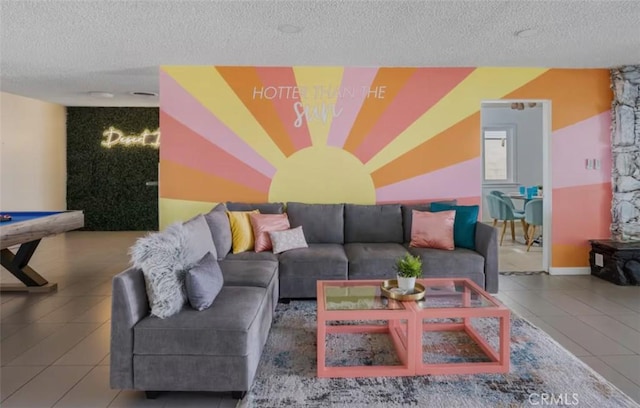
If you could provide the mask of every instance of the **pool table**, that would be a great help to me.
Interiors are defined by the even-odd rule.
[[[42,238],[84,227],[84,215],[82,211],[30,212],[0,211],[0,214],[11,216],[11,220],[0,222],[0,255],[1,265],[21,281],[24,285],[8,284],[0,285],[0,291],[28,291],[32,292],[53,290],[57,289],[57,284],[49,282],[28,265],[31,258]],[[18,252],[13,252],[8,248],[19,244]]]

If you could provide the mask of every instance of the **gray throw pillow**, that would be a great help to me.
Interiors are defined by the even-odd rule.
[[[162,318],[171,316],[179,312],[186,302],[186,295],[184,291],[184,282],[185,270],[190,266],[186,260],[186,236],[185,229],[182,223],[177,223],[171,225],[161,232],[152,233],[137,240],[130,250],[132,263],[134,267],[141,269],[144,277],[147,296],[152,315]]]
[[[226,212],[227,208],[222,202],[216,206],[208,213],[204,215],[206,221],[209,227],[217,253],[217,259],[220,260],[224,259],[231,250],[232,246],[232,237],[229,219]]]
[[[301,226],[283,231],[270,231],[269,235],[271,239],[273,247],[273,253],[276,254],[293,249],[302,248],[307,248],[308,246]]]
[[[185,286],[189,303],[196,310],[201,311],[210,307],[223,286],[224,281],[221,269],[216,259],[210,251],[194,266],[186,272],[185,282]]]
[[[192,265],[197,263],[203,256],[209,252],[213,253],[214,258],[217,257],[216,249],[214,243],[210,229],[204,215],[200,214],[183,223],[186,235],[186,245],[185,249],[186,253],[186,260],[188,264]]]

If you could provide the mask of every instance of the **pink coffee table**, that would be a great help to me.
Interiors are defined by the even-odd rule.
[[[407,304],[382,297],[380,289],[381,281],[351,280],[347,281],[332,280],[330,281],[317,281],[317,377],[340,377],[410,376],[415,375],[417,348],[415,341],[417,334],[415,311]],[[332,333],[389,333],[402,365],[356,366],[326,366],[326,335]],[[365,321],[378,320],[387,321],[387,324],[353,324],[354,321]],[[333,321],[338,322],[351,322],[351,324],[326,324]]]
[[[423,347],[423,332],[436,331],[464,331],[480,348],[486,355],[490,361],[484,362],[465,362],[425,363],[421,355],[416,366],[416,374],[465,374],[488,373],[505,373],[509,371],[510,361],[510,311],[498,301],[472,281],[468,279],[448,279],[421,279],[417,280],[426,288],[426,294],[423,300],[416,302],[409,302],[408,306],[412,308],[416,314],[418,329],[416,336],[420,355]],[[497,337],[497,348],[493,347],[488,340],[473,327],[471,320],[475,318],[494,318],[499,320],[499,326]],[[456,323],[429,322],[425,319],[459,319]]]
[[[317,315],[317,377],[356,377],[454,374],[505,373],[509,371],[510,361],[510,311],[504,306],[472,281],[466,278],[456,279],[419,279],[427,292],[424,300],[401,302],[383,297],[380,290],[381,280],[317,281],[318,310]],[[402,365],[392,366],[326,366],[326,335],[330,333],[389,333]],[[432,363],[423,361],[423,332],[464,331],[484,352],[490,361],[484,362],[456,362]],[[493,347],[488,340],[472,326],[472,318],[494,318],[499,320],[497,347]],[[352,321],[362,321],[387,320],[387,325],[355,324]],[[340,325],[334,324],[326,325],[330,321],[351,321],[351,324]],[[428,319],[454,319],[458,322],[433,322]]]

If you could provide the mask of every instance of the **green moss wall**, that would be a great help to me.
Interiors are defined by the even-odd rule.
[[[125,135],[142,133],[146,129],[153,131],[159,127],[159,115],[158,108],[117,108],[67,107],[67,208],[71,210],[85,210],[85,230],[113,231],[120,230],[158,230],[158,193],[157,186],[146,186],[145,182],[158,180],[159,150],[152,147],[115,145],[108,149],[100,144],[105,138],[102,133],[112,126],[122,131]]]

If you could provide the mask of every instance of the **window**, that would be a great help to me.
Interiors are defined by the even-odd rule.
[[[482,129],[483,141],[483,167],[484,181],[488,183],[514,183],[516,180],[513,162],[514,152],[514,126],[503,126],[499,127],[487,127]]]

